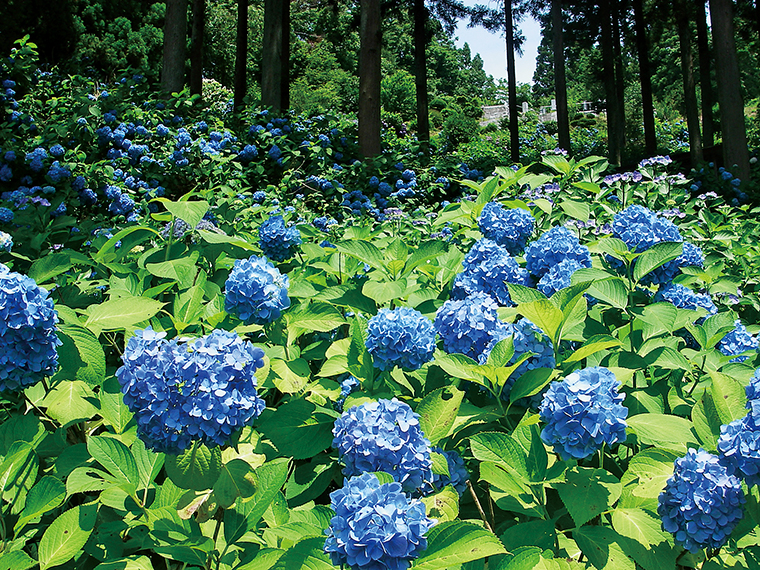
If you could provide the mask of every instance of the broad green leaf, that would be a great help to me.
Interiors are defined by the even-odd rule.
[[[342,325],[346,322],[339,310],[331,304],[323,302],[311,302],[305,305],[300,305],[297,310],[285,312],[285,320],[288,331],[288,342],[291,344],[300,336],[305,333],[314,331],[329,332]]]
[[[626,308],[628,304],[628,292],[625,284],[623,280],[617,277],[611,277],[594,281],[587,291],[590,296],[614,307],[622,309]]]
[[[438,445],[440,441],[448,435],[455,421],[459,408],[465,393],[453,387],[444,387],[436,390],[427,395],[417,406],[416,411],[420,416],[420,427],[432,445]]]
[[[46,283],[55,277],[69,270],[73,265],[70,253],[64,251],[49,254],[34,261],[28,271],[27,276],[33,279],[38,285]]]
[[[292,394],[301,392],[309,382],[310,376],[310,369],[307,361],[299,358],[290,361],[286,361],[279,359],[272,359],[270,362],[271,369],[275,375],[273,382],[279,391],[288,394]]]
[[[98,401],[97,397],[89,386],[80,380],[74,381],[62,381],[51,390],[42,402],[43,407],[47,407],[47,414],[52,418],[60,423],[64,428],[81,421],[89,420],[99,412],[93,403]]]
[[[555,546],[557,538],[555,527],[552,521],[542,520],[537,520],[513,525],[502,534],[500,538],[506,549],[511,552],[520,547],[527,546],[536,546],[543,550],[553,550]]]
[[[708,371],[712,380],[711,391],[713,399],[720,418],[723,424],[728,424],[734,420],[742,418],[747,415],[745,389],[743,385],[733,378],[725,374],[712,370]]]
[[[160,232],[142,225],[136,225],[122,229],[110,238],[93,257],[96,262],[103,263],[108,263],[116,261],[128,255],[131,249],[137,245],[155,237],[160,237]],[[116,245],[121,241],[120,249],[116,250]]]
[[[166,208],[175,218],[179,218],[186,222],[190,228],[195,228],[209,209],[209,203],[205,201],[171,201],[167,199],[161,198],[155,201],[161,201]]]
[[[150,559],[146,556],[135,555],[115,560],[101,563],[95,567],[95,570],[153,570],[153,566]]]
[[[284,553],[273,567],[273,570],[335,570],[324,551],[324,537],[308,537],[296,543]]]
[[[635,570],[635,561],[627,556],[621,547],[622,538],[613,530],[607,527],[599,526],[586,526],[575,531],[573,537],[591,563],[599,570]]]
[[[563,200],[559,205],[566,214],[571,217],[584,222],[588,221],[590,213],[590,208],[588,203],[571,200]]]
[[[229,244],[248,251],[254,251],[258,248],[240,237],[234,236],[228,236],[214,231],[204,230],[196,230],[202,239],[206,242],[212,244]]]
[[[497,342],[488,354],[487,364],[496,367],[506,367],[514,355],[514,338],[511,336]]]
[[[339,242],[335,244],[337,251],[351,256],[362,262],[366,263],[376,269],[382,269],[384,265],[384,257],[382,253],[376,246],[369,242],[358,240],[347,241]]]
[[[506,552],[503,546],[496,536],[487,530],[475,524],[461,521],[441,522],[428,532],[428,547],[412,566],[416,570],[441,570],[451,568],[461,564]]]
[[[328,488],[334,477],[339,475],[340,466],[326,454],[320,454],[307,463],[298,465],[293,473],[288,479],[285,491],[286,498],[290,507],[295,507],[316,499]]]
[[[323,408],[319,408],[311,402],[302,399],[291,401],[279,407],[274,411],[267,410],[258,420],[258,428],[277,448],[282,456],[288,456],[297,459],[307,459],[330,447],[333,438],[332,431],[335,418],[332,412]]]
[[[42,424],[37,416],[32,413],[21,415],[16,413],[9,416],[0,426],[0,457],[7,455],[14,443],[23,441],[29,443],[33,449],[45,438],[46,434],[45,428]]]
[[[356,316],[351,324],[350,329],[351,338],[347,355],[348,368],[351,374],[357,378],[361,382],[371,382],[374,377],[374,367],[372,358],[366,347],[366,320]]]
[[[153,482],[163,466],[165,461],[165,455],[162,453],[157,453],[146,448],[144,442],[139,438],[131,445],[131,450],[134,457],[139,473],[139,482],[138,489],[146,488]]]
[[[367,281],[362,288],[362,293],[367,297],[374,300],[378,305],[382,305],[392,300],[397,299],[403,296],[407,289],[407,282],[405,278],[394,281]]]
[[[198,257],[196,252],[196,255],[154,263],[146,263],[145,268],[148,272],[157,277],[164,278],[176,281],[179,285],[179,289],[186,289],[193,285],[198,269],[196,262]]]
[[[567,471],[564,483],[554,485],[578,528],[601,513],[606,511],[613,506],[620,496],[622,488],[620,481],[605,470],[580,467],[576,467]]]
[[[515,382],[509,394],[510,401],[514,403],[523,398],[538,394],[555,376],[555,370],[548,368],[537,368],[528,370],[519,377]]]
[[[637,282],[652,271],[673,260],[680,256],[683,251],[683,244],[679,242],[662,242],[654,245],[645,251],[636,259],[633,271],[633,279]]]
[[[129,448],[120,441],[110,437],[98,436],[90,436],[87,442],[87,448],[91,456],[114,477],[118,480],[130,483],[136,487],[139,485],[140,481],[138,469],[135,459]]]
[[[510,299],[515,303],[520,304],[525,304],[533,302],[546,300],[547,298],[542,292],[534,288],[512,283],[507,283],[510,295]]]
[[[101,344],[98,339],[91,331],[84,327],[77,325],[62,325],[59,327],[62,334],[70,338],[73,342],[79,358],[84,365],[76,371],[76,379],[81,380],[92,386],[100,385],[105,377],[106,370],[105,355]]]
[[[594,335],[583,343],[583,345],[577,349],[562,362],[567,363],[578,362],[600,351],[615,347],[621,346],[621,342],[610,335]]]
[[[442,454],[431,450],[430,456],[432,463],[432,470],[433,474],[443,476],[450,477],[450,473],[447,458]]]
[[[609,237],[610,238],[604,238],[598,242],[598,246],[601,251],[619,260],[623,260],[631,253],[626,244],[621,239]]]
[[[628,429],[634,432],[641,443],[648,445],[671,444],[683,444],[696,443],[697,439],[693,431],[693,425],[689,420],[676,416],[671,415],[646,413],[627,418]]]
[[[30,570],[38,565],[37,560],[32,559],[24,550],[15,550],[13,551],[6,551],[0,554],[0,570]]]
[[[623,474],[624,494],[630,493],[634,497],[653,500],[655,507],[658,496],[665,487],[667,481],[673,474],[674,461],[681,455],[673,451],[655,448],[649,448],[640,452],[631,459],[627,471]]]
[[[250,497],[254,494],[257,484],[257,479],[253,469],[248,463],[241,459],[234,459],[223,465],[219,477],[213,487],[214,494],[219,503],[222,508],[226,509],[233,505],[239,497],[245,499]]]
[[[470,445],[473,456],[480,461],[485,461],[492,462],[504,465],[514,470],[527,480],[526,454],[522,447],[509,435],[501,432],[481,432],[470,437]]]
[[[263,548],[258,550],[253,559],[249,562],[235,568],[235,570],[270,570],[284,554],[284,550],[272,548]]]
[[[220,475],[222,466],[221,451],[219,447],[209,448],[195,440],[191,448],[176,456],[170,455],[166,456],[165,468],[168,476],[179,488],[200,491],[212,488]]]
[[[524,304],[518,305],[518,312],[542,330],[552,341],[556,341],[564,320],[563,311],[555,306],[550,300],[540,300]]]
[[[520,474],[510,465],[503,463],[493,463],[485,461],[480,464],[480,470],[481,480],[490,483],[490,494],[492,499],[500,509],[517,513],[522,513],[535,518],[543,518],[546,514],[545,509],[537,502],[536,497],[530,489],[527,476]]]
[[[693,406],[691,416],[695,431],[702,445],[709,450],[715,450],[720,433],[720,428],[724,423],[721,419],[721,415],[718,410],[713,396],[711,391],[705,390],[698,402]]]
[[[433,363],[441,368],[448,374],[454,378],[472,381],[484,386],[488,386],[488,379],[484,378],[483,373],[483,368],[478,365],[474,360],[462,354],[447,354],[440,351],[436,351]]]
[[[99,413],[106,423],[111,426],[116,434],[122,434],[134,416],[123,402],[123,394],[119,382],[115,377],[111,377],[103,383],[99,392],[100,408]]]
[[[625,509],[617,508],[612,512],[612,524],[615,531],[627,540],[619,542],[624,551],[646,570],[674,570],[679,550],[673,546],[672,536],[661,529],[661,520],[644,510],[636,508]]]
[[[447,485],[439,492],[422,497],[421,500],[425,505],[426,515],[430,518],[436,519],[439,523],[449,521],[454,521],[457,517],[459,513],[459,495],[452,485]]]
[[[97,516],[98,507],[95,502],[83,505],[79,505],[63,512],[45,531],[39,543],[38,558],[42,570],[62,564],[72,559],[84,546],[93,530]]]
[[[126,297],[110,300],[100,304],[91,305],[88,309],[88,317],[85,325],[98,335],[102,331],[119,330],[130,327],[147,320],[154,316],[160,311],[164,304],[156,300],[140,297]]]
[[[417,267],[437,258],[442,253],[446,250],[446,244],[439,240],[430,240],[419,244],[406,261],[403,271],[403,275],[408,275]]]
[[[11,514],[17,514],[22,510],[27,493],[32,487],[37,477],[39,466],[39,458],[30,444],[24,441],[16,441],[10,448],[0,464],[0,492],[4,501],[11,503]]]

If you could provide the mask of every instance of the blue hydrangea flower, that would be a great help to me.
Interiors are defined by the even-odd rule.
[[[498,306],[492,298],[484,293],[476,293],[464,299],[447,301],[438,309],[434,323],[435,328],[443,341],[444,350],[448,353],[460,353],[476,360],[489,344],[499,329],[504,327],[504,323],[499,320],[497,313]]]
[[[50,147],[50,154],[54,157],[59,158],[63,156],[65,152],[65,149],[60,144],[56,144]]]
[[[760,424],[760,368],[755,370],[754,374],[749,383],[745,388],[747,400],[746,408],[749,409],[753,416],[756,423]]]
[[[717,444],[718,451],[723,459],[732,469],[734,475],[743,480],[750,486],[760,484],[760,428],[753,417],[753,413],[749,413],[743,418],[735,420],[728,424],[721,426],[721,434]]]
[[[4,232],[0,231],[0,252],[11,252],[13,244],[12,236]]]
[[[277,161],[281,158],[282,154],[282,152],[280,148],[276,145],[272,145],[272,146],[268,152],[269,157],[276,161]]]
[[[694,310],[698,308],[702,308],[706,310],[708,315],[712,315],[716,314],[718,310],[709,295],[696,293],[689,288],[679,284],[672,283],[659,290],[655,297],[655,301],[666,301],[671,303],[678,308]]]
[[[615,215],[613,221],[613,236],[622,240],[631,251],[641,253],[657,243],[670,242],[682,242],[683,240],[676,226],[668,219],[659,217],[654,213],[641,205],[632,205]]]
[[[5,207],[0,207],[0,222],[4,223],[8,223],[12,221],[15,217],[13,211]]]
[[[675,259],[668,262],[646,275],[641,281],[645,284],[666,284],[672,282],[673,278],[681,272],[681,268],[690,266],[704,268],[704,256],[700,248],[688,242],[683,242],[683,251],[681,255]]]
[[[287,227],[281,214],[269,218],[259,226],[259,244],[265,256],[272,260],[280,262],[285,261],[291,258],[295,255],[302,240],[298,229],[294,226]]]
[[[237,260],[225,284],[225,310],[229,313],[235,315],[245,323],[262,325],[272,322],[280,317],[282,311],[290,307],[290,300],[288,296],[289,279],[263,257],[252,256],[248,259]]]
[[[266,197],[266,193],[261,190],[257,190],[252,196],[252,202],[256,203],[257,204],[261,204],[265,201]]]
[[[248,163],[249,162],[258,156],[258,152],[257,148],[253,145],[246,145],[243,149],[238,155],[238,160],[244,163]]]
[[[469,478],[469,473],[466,468],[462,457],[455,451],[445,451],[438,447],[434,447],[433,451],[444,455],[447,461],[449,472],[449,476],[436,474],[433,474],[433,486],[436,490],[440,490],[448,485],[452,485],[461,497],[466,490],[466,483]]]
[[[350,375],[340,383],[341,391],[339,398],[334,404],[334,409],[342,413],[346,398],[360,387],[360,382],[353,376]]]
[[[418,557],[428,546],[424,534],[435,524],[434,520],[427,518],[424,504],[417,499],[409,499],[402,491],[401,485],[396,482],[383,484],[370,472],[345,480],[343,488],[331,493],[331,508],[335,513],[326,532],[324,551],[329,554],[334,566],[347,566],[353,570],[406,570],[410,565],[410,561]]]
[[[187,449],[195,439],[209,446],[224,445],[235,431],[248,424],[262,412],[265,406],[264,401],[257,395],[255,371],[263,366],[264,352],[230,331],[215,330],[209,335],[195,340],[180,343],[175,339],[166,341],[164,333],[157,333],[149,327],[143,331],[138,330],[128,342],[122,358],[123,364],[116,373],[124,394],[124,402],[133,413],[137,422],[138,434],[148,447],[158,452],[177,454]]]
[[[580,245],[578,238],[567,229],[561,226],[557,226],[545,233],[537,240],[528,245],[525,251],[526,267],[535,278],[539,280],[554,266],[566,259],[574,260],[583,267],[591,267],[591,257],[587,247]]]
[[[452,290],[452,298],[461,300],[470,295],[480,292],[488,294],[502,306],[512,306],[513,304],[509,295],[508,283],[513,283],[530,286],[532,282],[529,272],[525,269],[520,267],[516,260],[510,256],[506,249],[489,239],[480,239],[473,247],[471,252],[463,262],[465,271],[456,275]]]
[[[529,211],[521,208],[506,209],[497,202],[489,202],[484,206],[478,221],[478,225],[485,238],[495,241],[513,255],[517,255],[523,251],[527,242],[535,227],[535,219]]]
[[[430,443],[424,436],[419,423],[419,416],[408,405],[394,398],[390,400],[382,399],[376,402],[370,402],[355,406],[344,412],[335,422],[333,430],[334,439],[332,445],[337,449],[341,459],[346,464],[343,473],[348,477],[367,472],[383,471],[392,475],[403,487],[406,492],[413,492],[432,480],[432,462],[430,458]]]
[[[586,458],[602,447],[603,443],[610,446],[625,440],[628,410],[621,404],[625,396],[618,392],[620,383],[609,369],[602,367],[589,367],[567,375],[562,382],[553,381],[543,398],[540,408],[540,419],[547,424],[542,431],[541,438],[547,445],[551,445],[563,460]]]
[[[37,285],[33,279],[15,272],[11,272],[5,265],[0,264],[0,392],[20,390],[37,382],[43,378],[54,374],[58,366],[58,355],[55,348],[61,344],[56,334],[57,314],[47,291]]]
[[[727,356],[732,356],[739,355],[745,352],[758,349],[759,343],[758,338],[748,332],[745,326],[737,319],[735,322],[735,328],[724,336],[718,344],[718,348],[720,352]],[[749,356],[743,355],[730,360],[730,362],[744,362]]]
[[[718,457],[703,450],[689,449],[685,457],[676,459],[673,476],[668,479],[665,490],[659,495],[658,513],[662,520],[663,529],[673,534],[676,542],[691,552],[696,552],[705,547],[718,548],[724,545],[743,514],[741,506],[745,501],[739,480],[728,472],[728,468],[722,464]]]
[[[549,269],[539,281],[536,287],[549,298],[554,293],[571,285],[571,279],[573,274],[584,266],[580,264],[577,260],[568,258],[563,260]]]
[[[366,346],[373,359],[374,366],[384,371],[392,369],[396,366],[408,370],[417,370],[424,364],[432,359],[435,348],[435,339],[436,333],[432,321],[414,309],[407,307],[399,307],[393,310],[381,309],[368,323]]]

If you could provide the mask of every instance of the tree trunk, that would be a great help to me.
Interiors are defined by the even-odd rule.
[[[161,79],[161,88],[165,93],[180,92],[184,86],[185,78],[186,43],[187,31],[187,0],[167,0],[164,28],[163,61]]]
[[[381,117],[380,113],[381,105],[380,99],[381,87],[381,54],[382,40],[380,0],[360,0],[361,11],[360,34],[360,63],[359,67],[360,81],[358,124],[360,151],[364,157],[371,157],[378,156],[381,152]]]
[[[247,69],[248,27],[248,0],[237,0],[237,9],[238,7],[237,20],[236,55],[235,66],[234,89],[234,108],[239,111],[242,107],[247,88],[247,82],[246,73]]]
[[[714,143],[715,126],[713,114],[714,93],[713,95],[710,67],[710,53],[704,1],[697,2],[696,11],[697,36],[700,76],[703,147],[712,147]]]
[[[422,150],[427,156],[429,149],[429,142],[430,136],[427,83],[426,47],[427,41],[426,26],[428,14],[424,4],[424,0],[414,0],[413,10],[414,14],[414,48],[415,70],[416,102],[417,131]]]
[[[287,109],[289,105],[289,68],[290,4],[289,0],[265,0],[264,24],[262,58],[262,105],[279,110]]]
[[[715,51],[718,89],[718,98],[720,106],[724,164],[730,170],[737,164],[739,177],[745,184],[749,179],[749,156],[747,144],[744,111],[734,37],[733,14],[733,2],[729,0],[709,0],[712,25],[713,43]]]
[[[516,83],[515,56],[514,49],[514,30],[512,8],[512,0],[504,0],[507,67],[508,85],[508,106],[510,138],[510,148],[511,160],[516,163],[520,162],[519,139],[519,132],[517,106]]]
[[[205,6],[206,0],[193,0],[192,11],[192,22],[191,45],[190,58],[191,62],[190,81],[190,90],[191,94],[202,95],[203,61],[203,50],[205,19]]]
[[[699,119],[699,113],[693,69],[693,59],[691,47],[691,37],[689,22],[689,7],[684,0],[676,0],[673,4],[679,39],[681,66],[687,122],[689,137],[691,164],[695,165],[703,159]]]
[[[657,147],[651,79],[651,72],[648,54],[648,47],[646,25],[644,19],[642,0],[633,0],[633,6],[635,22],[637,48],[639,63],[639,72],[642,98],[645,145],[646,153],[650,156],[657,154]]]
[[[553,34],[554,67],[556,108],[557,114],[558,136],[559,147],[571,153],[571,141],[570,137],[567,92],[565,69],[565,61],[563,41],[563,31],[562,0],[552,0],[551,9]]]
[[[620,165],[622,161],[622,150],[619,144],[619,131],[618,120],[619,116],[617,92],[616,93],[614,56],[612,42],[612,32],[610,8],[610,0],[603,0],[599,5],[600,11],[601,35],[604,81],[606,97],[606,110],[608,137],[608,158],[610,163]]]
[[[617,135],[621,156],[621,160],[625,149],[626,139],[625,96],[625,87],[622,57],[622,41],[620,25],[620,0],[611,0],[611,7],[614,63],[615,71],[615,87],[618,104],[617,109],[618,115],[617,122],[618,126]]]

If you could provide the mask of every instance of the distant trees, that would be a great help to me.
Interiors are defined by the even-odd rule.
[[[164,28],[163,55],[163,61],[161,75],[161,88],[168,93],[181,91],[185,82],[185,69],[187,29],[187,0],[167,0]]]
[[[381,60],[382,38],[380,0],[361,0],[361,16],[360,33],[361,43],[359,63],[360,78],[358,116],[359,142],[361,154],[367,158],[381,154],[381,118],[380,114],[381,106],[380,100],[381,84]]]

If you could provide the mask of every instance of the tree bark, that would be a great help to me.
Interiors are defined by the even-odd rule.
[[[237,0],[237,26],[236,49],[235,71],[234,84],[234,108],[239,111],[242,107],[247,88],[247,80],[246,76],[247,66],[248,30],[248,0]]]
[[[718,98],[720,106],[724,161],[726,168],[732,169],[737,165],[739,178],[745,183],[749,180],[749,156],[747,144],[744,111],[734,37],[733,14],[733,2],[729,0],[709,0],[712,25],[713,43],[715,51],[718,89]]]
[[[192,11],[192,22],[191,45],[190,58],[191,62],[190,81],[190,90],[191,94],[202,95],[203,61],[203,50],[205,19],[205,8],[206,0],[193,0]]]
[[[563,29],[562,0],[552,0],[551,7],[553,34],[555,90],[559,147],[571,153],[571,141],[570,137],[566,79],[565,68],[565,60],[563,40]]]
[[[702,126],[703,146],[711,148],[714,144],[714,136],[716,128],[713,115],[713,109],[714,97],[710,69],[710,53],[704,1],[697,2],[696,11],[697,41],[699,62],[701,97]]]
[[[689,22],[689,7],[684,0],[675,0],[673,4],[678,33],[682,76],[688,130],[689,134],[690,156],[692,165],[695,165],[703,159],[701,134],[700,135],[699,113],[693,69],[693,59],[691,47],[691,37]]]
[[[381,54],[382,40],[380,0],[360,0],[361,13],[360,30],[360,61],[359,65],[360,83],[358,122],[358,128],[360,151],[364,157],[371,157],[378,156],[381,152],[381,117],[380,113],[381,105],[380,99],[381,87]]]
[[[185,76],[186,43],[187,33],[187,0],[167,0],[164,28],[163,58],[161,78],[161,88],[165,93],[180,92],[184,86]]]
[[[617,135],[621,156],[621,160],[625,149],[626,137],[625,98],[625,87],[622,54],[622,42],[620,22],[620,0],[611,0],[611,10],[614,60],[615,74],[615,89],[618,102],[617,109],[618,115],[617,122],[618,126]]]
[[[612,32],[610,8],[610,0],[604,0],[599,4],[600,12],[600,20],[604,81],[606,96],[606,109],[608,136],[608,158],[611,164],[620,165],[622,161],[622,150],[619,144],[619,131],[618,120],[619,116],[617,92],[616,93],[614,56],[612,42]]]
[[[643,118],[646,153],[650,156],[657,154],[657,147],[651,79],[651,71],[648,53],[648,46],[646,26],[644,18],[642,0],[633,0],[633,7],[635,23],[637,48],[639,63],[639,73],[642,96]]]
[[[516,79],[514,41],[514,29],[512,7],[512,0],[504,0],[507,67],[508,91],[508,106],[510,138],[510,150],[511,160],[517,164],[520,160],[518,115],[517,110]]]
[[[429,149],[429,143],[430,135],[428,101],[427,80],[427,70],[426,49],[427,41],[426,26],[428,14],[423,0],[414,0],[413,10],[414,22],[414,48],[415,70],[416,102],[417,131],[422,150],[427,156]]]
[[[264,24],[262,58],[262,105],[279,110],[287,109],[289,105],[289,66],[290,4],[289,0],[265,0]]]

